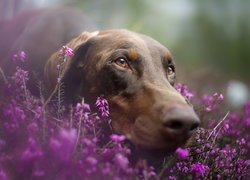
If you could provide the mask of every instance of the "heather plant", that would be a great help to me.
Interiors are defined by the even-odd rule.
[[[42,99],[32,96],[26,86],[26,84],[29,79],[27,71],[17,67],[15,72],[12,77],[8,78],[8,82],[5,86],[4,103],[1,104],[0,115],[0,179],[99,179],[103,178],[108,179],[226,179],[250,179],[250,156],[250,145],[249,141],[250,137],[250,102],[246,103],[241,112],[230,112],[222,108],[220,104],[223,100],[223,96],[218,93],[211,95],[206,95],[200,98],[191,93],[185,85],[178,84],[176,88],[189,101],[199,102],[199,112],[203,125],[196,132],[186,147],[179,147],[174,154],[167,157],[161,167],[153,167],[144,160],[140,159],[135,163],[130,163],[130,157],[133,152],[127,144],[126,136],[113,133],[109,116],[108,102],[103,96],[97,97],[95,113],[83,100],[75,105],[70,107],[66,113],[63,112],[62,104],[55,103],[61,111],[59,113],[50,113],[55,109],[46,104],[46,108]],[[66,61],[67,57],[74,53],[66,47],[62,48],[62,64]],[[61,78],[62,72],[58,65],[58,77]],[[23,58],[23,53],[19,53],[21,57],[16,56],[15,62],[19,58]],[[60,78],[57,84],[60,85]],[[22,59],[21,62],[26,61]]]
[[[63,67],[70,57],[74,55],[72,49],[66,46],[63,46],[60,51],[59,56],[58,58],[60,59],[59,64],[57,64],[58,75],[57,80],[57,85],[55,89],[57,92],[57,117],[60,118],[60,116],[63,112],[62,113],[63,109],[62,105],[63,97],[63,83],[61,81],[63,74]],[[55,92],[51,93],[54,94],[54,93]]]

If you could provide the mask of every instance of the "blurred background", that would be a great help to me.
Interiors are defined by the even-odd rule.
[[[94,21],[99,29],[124,28],[149,35],[157,40],[167,47],[172,52],[177,64],[177,69],[178,81],[186,84],[192,89],[201,93],[207,93],[220,92],[224,93],[231,105],[237,107],[242,105],[245,101],[249,100],[250,74],[250,13],[249,9],[250,5],[250,1],[242,0],[212,0],[208,1],[192,0],[126,0],[72,0],[68,1],[64,0],[0,0],[0,20],[7,20],[29,9],[60,5],[67,6],[76,7],[81,10]]]

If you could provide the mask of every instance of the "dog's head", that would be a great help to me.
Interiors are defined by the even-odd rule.
[[[199,119],[188,102],[178,93],[174,87],[175,79],[175,65],[168,49],[153,39],[147,36],[125,30],[109,30],[105,31],[92,33],[84,33],[77,38],[71,41],[68,46],[74,49],[74,56],[66,63],[63,75],[63,81],[65,88],[65,97],[68,103],[76,103],[82,96],[89,103],[93,103],[97,96],[104,95],[109,103],[113,129],[118,133],[126,135],[128,139],[138,146],[149,149],[160,149],[168,151],[172,151],[177,147],[183,145],[190,136],[194,130],[199,124]],[[58,64],[57,54],[54,54],[48,62],[46,68],[45,73],[52,87],[56,84],[56,64]]]

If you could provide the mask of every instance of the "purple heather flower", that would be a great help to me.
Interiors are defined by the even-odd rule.
[[[216,109],[218,105],[222,102],[224,98],[222,94],[214,93],[212,96],[208,95],[204,95],[202,98],[202,102],[205,106],[205,110],[208,112],[210,112]]]
[[[98,162],[96,158],[90,156],[86,158],[86,160],[91,166],[95,166]]]
[[[43,152],[40,147],[39,147],[37,142],[35,141],[36,140],[30,137],[28,140],[28,144],[26,148],[22,153],[21,156],[21,160],[26,162],[30,162],[35,161],[39,158],[41,158],[43,156]]]
[[[78,112],[82,111],[85,112],[89,112],[90,110],[90,106],[89,105],[84,103],[85,102],[80,102],[82,103],[77,103],[76,107],[76,111]]]
[[[21,107],[17,106],[17,102],[15,100],[11,100],[13,101],[4,109],[4,114],[9,120],[4,123],[4,125],[5,129],[9,132],[14,132],[19,129],[19,128],[21,124],[25,119],[26,117],[25,113]]]
[[[166,179],[171,180],[176,180],[176,177],[172,176],[170,176]]]
[[[70,57],[74,55],[73,50],[70,48],[66,46],[63,46],[61,50],[61,54],[62,53],[66,56]]]
[[[82,103],[77,103],[76,107],[75,108],[74,116],[80,123],[80,121],[83,122],[85,129],[86,130],[88,130],[93,131],[93,127],[97,127],[99,120],[100,122],[100,117],[99,117],[96,115],[91,114],[90,107],[89,105],[84,103],[84,101],[80,102]]]
[[[240,138],[242,139],[236,140],[236,143],[239,145],[245,145],[246,144],[246,140],[244,138]]]
[[[55,157],[59,160],[66,161],[70,160],[70,158],[72,155],[74,147],[76,142],[77,136],[76,130],[74,129],[67,130],[65,129],[61,129],[59,132],[58,136],[55,138],[51,138],[50,141],[49,145]]]
[[[90,108],[90,106],[89,105],[84,103],[84,101],[80,102],[82,103],[77,103],[77,104],[75,108],[75,117],[77,117],[83,121],[84,119],[85,121],[89,120]]]
[[[84,147],[82,151],[83,155],[87,157],[88,156],[93,156],[94,152],[95,153],[98,146],[97,145],[97,138],[85,137],[83,137],[82,141],[81,139],[82,143],[83,147]]]
[[[187,163],[185,162],[178,162],[177,161],[176,166],[178,170],[179,171],[185,173],[189,172],[188,171]]]
[[[13,74],[12,78],[14,81],[16,85],[23,86],[24,84],[25,83],[29,80],[28,75],[28,71],[26,71],[20,68],[21,67],[16,67],[16,71],[14,75]]]
[[[178,148],[175,153],[176,153],[177,157],[181,160],[183,160],[187,159],[189,155],[189,151],[186,149]]]
[[[33,122],[29,124],[28,123],[27,129],[30,135],[34,135],[37,131],[38,133],[39,128],[37,124],[38,123]]]
[[[223,127],[224,130],[226,131],[230,129],[230,125],[227,123],[225,123]]]
[[[190,101],[193,97],[195,95],[189,91],[186,85],[185,85],[178,83],[175,88],[176,88],[177,91],[188,100]]]
[[[98,97],[96,101],[96,106],[101,114],[102,117],[105,118],[109,117],[109,110],[108,101],[105,99],[101,97]]]
[[[34,106],[35,112],[34,111],[34,116],[33,120],[38,120],[42,117],[43,113],[43,109],[41,105],[40,107],[39,105],[35,107]]]
[[[111,173],[112,173],[111,166],[111,164],[107,162],[104,164],[104,166],[101,171],[103,172],[101,173],[105,176]]]
[[[208,172],[209,168],[208,166],[204,165],[199,162],[198,163],[192,164],[190,168],[190,172],[196,177],[204,177],[204,175]]]
[[[15,62],[19,61],[24,62],[26,58],[26,55],[24,51],[18,51],[17,53],[13,55],[12,60]]]
[[[65,52],[66,56],[73,56],[74,54],[72,49],[67,47],[66,46],[66,51]]]
[[[119,143],[125,140],[127,138],[123,135],[112,134],[110,137],[113,142]]]
[[[221,180],[221,175],[218,174],[217,176],[217,180]]]
[[[157,173],[156,175],[155,168],[152,166],[150,166],[148,171],[148,175],[151,179],[151,177],[156,177]]]
[[[125,171],[128,169],[129,162],[127,158],[128,157],[126,157],[123,155],[119,153],[115,155],[114,160],[115,164],[120,168]]]

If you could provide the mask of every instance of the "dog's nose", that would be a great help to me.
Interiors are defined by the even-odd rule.
[[[185,135],[188,137],[196,130],[200,123],[200,121],[198,117],[194,111],[191,107],[175,107],[168,110],[165,112],[165,116],[163,121],[164,127],[168,134],[175,136],[176,135]]]

